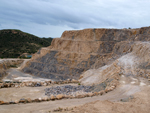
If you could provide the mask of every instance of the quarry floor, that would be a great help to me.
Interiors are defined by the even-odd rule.
[[[49,113],[49,111],[53,111],[54,109],[61,108],[73,108],[73,110],[65,111],[63,112],[66,113],[121,113],[119,112],[126,113],[124,112],[133,113],[149,113],[150,111],[150,83],[149,81],[142,78],[133,78],[131,77],[127,78],[123,76],[122,76],[120,80],[120,84],[117,88],[112,91],[101,96],[88,97],[84,98],[76,99],[66,99],[51,101],[37,103],[17,104],[4,105],[0,105],[0,113]],[[44,89],[52,86],[43,86],[41,87],[31,87],[11,88],[4,88],[0,89],[0,100],[7,101],[12,101],[19,100],[22,98],[30,98],[32,99],[45,97]],[[35,81],[36,80],[40,81],[44,81],[43,79],[39,78],[35,78],[30,75],[22,73],[17,69],[11,69],[7,71],[9,72],[8,76],[3,79],[6,79],[4,80],[17,78],[24,81],[31,80]],[[131,101],[129,98],[132,97]],[[76,85],[74,84],[69,84],[72,85]],[[62,84],[65,85],[67,84]]]
[[[60,107],[63,108],[72,108],[76,107],[76,112],[81,113],[80,111],[82,111],[82,113],[84,113],[85,109],[85,107],[88,111],[85,113],[95,113],[96,111],[91,111],[95,109],[95,105],[97,106],[97,110],[99,109],[98,105],[102,106],[104,107],[100,107],[102,111],[102,108],[105,112],[106,106],[111,108],[114,104],[116,107],[118,103],[120,105],[124,104],[127,106],[126,104],[130,104],[129,105],[134,107],[134,104],[137,100],[139,104],[138,105],[136,104],[135,108],[136,110],[141,103],[144,107],[150,105],[150,98],[149,100],[150,92],[150,85],[144,85],[138,86],[140,85],[127,84],[123,84],[119,86],[114,90],[101,96],[88,97],[80,99],[67,99],[51,101],[38,103],[19,104],[13,105],[1,105],[0,108],[0,112],[3,113],[48,113],[48,112]],[[0,99],[12,101],[16,99],[24,98],[28,97],[29,98],[39,98],[43,96],[44,96],[44,89],[51,86],[46,86],[42,87],[33,87],[13,88],[4,88],[0,89]],[[134,101],[135,98],[135,102],[122,102],[119,100],[127,100],[127,99],[132,96]],[[149,107],[143,109],[149,111]],[[109,113],[108,109],[106,110],[107,112],[105,113]],[[89,107],[92,107],[90,110]],[[66,111],[69,112],[73,112],[71,111]],[[147,113],[149,112],[145,112],[143,113]],[[114,108],[113,108],[114,110],[116,109]]]

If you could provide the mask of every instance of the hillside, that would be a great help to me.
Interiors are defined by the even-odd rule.
[[[48,78],[56,80],[62,80],[70,78],[71,79],[79,79],[80,75],[90,69],[93,69],[91,74],[89,70],[85,76],[80,77],[84,77],[82,81],[90,76],[94,78],[93,70],[100,68],[104,69],[113,62],[116,63],[118,62],[114,60],[116,60],[122,56],[132,52],[133,51],[138,51],[142,50],[142,48],[146,49],[148,51],[149,50],[144,47],[145,43],[137,43],[140,42],[146,41],[146,42],[150,41],[150,27],[142,27],[144,28],[132,29],[88,29],[72,31],[66,31],[62,34],[61,38],[57,38],[53,39],[51,46],[47,47],[48,48],[43,48],[34,55],[33,55],[32,59],[28,64],[23,70],[24,72],[32,74],[36,76]],[[115,67],[115,72],[111,74],[107,73],[109,78],[115,80],[110,76],[114,74],[118,76],[119,76],[120,73],[125,73],[116,69]],[[136,66],[143,67],[149,64],[148,60],[144,61],[141,59],[143,64]],[[113,66],[109,66],[111,67],[103,72],[104,73],[110,69],[111,70]],[[106,76],[101,82],[105,81],[107,78]],[[117,67],[123,68],[123,66],[119,67],[117,63],[116,66]],[[136,47],[142,47],[137,50],[134,48],[138,48]],[[128,58],[127,56],[125,60],[129,59]],[[131,60],[130,56],[129,58],[130,60]],[[134,55],[138,56],[137,54]],[[130,75],[130,70],[129,73]],[[132,75],[132,70],[131,73]]]
[[[42,47],[46,47],[50,45],[52,40],[52,38],[40,38],[31,34],[23,32],[19,30],[7,29],[3,30],[0,30],[0,58],[15,58],[19,57],[22,53],[27,53],[31,54],[37,52],[37,50],[41,48]]]
[[[1,74],[4,82],[0,83],[1,90],[0,97],[0,106],[1,112],[9,113],[12,111],[18,113],[23,111],[27,113],[30,112],[44,112],[46,113],[51,112],[70,113],[83,113],[81,112],[94,113],[104,112],[107,113],[119,113],[123,112],[134,113],[149,113],[150,100],[149,96],[150,92],[150,27],[141,27],[143,28],[131,29],[89,29],[70,31],[65,31],[60,38],[53,39],[51,46],[40,48],[37,53],[33,54],[31,59],[27,59],[22,63],[20,67],[10,69],[5,72],[3,63],[1,66],[2,70]],[[8,76],[4,75],[8,73]],[[11,80],[11,83],[7,82]]]

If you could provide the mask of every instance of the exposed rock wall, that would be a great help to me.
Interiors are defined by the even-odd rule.
[[[107,65],[110,64],[118,58],[132,51],[132,48],[134,41],[150,41],[150,27],[143,27],[145,28],[135,29],[88,29],[72,31],[66,31],[62,34],[61,38],[55,38],[52,42],[50,47],[40,49],[35,55],[34,54],[31,61],[27,63],[26,67],[22,69],[24,72],[32,74],[36,76],[48,78],[55,80],[62,80],[70,78],[74,79],[78,79],[82,73],[89,69],[96,69],[103,66],[107,64]]]
[[[150,79],[150,42],[146,42],[134,41],[136,42],[132,43],[131,52],[127,54],[122,56],[116,60],[112,63],[108,65],[106,65],[97,69],[91,69],[82,74],[81,77],[80,82],[83,84],[88,85],[95,84],[99,84],[105,82],[106,80],[110,80],[115,81],[113,83],[122,76],[131,77],[143,77],[147,79]]]

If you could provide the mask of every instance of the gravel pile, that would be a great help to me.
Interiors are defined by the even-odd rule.
[[[45,95],[49,96],[52,95],[64,94],[65,95],[75,95],[77,93],[86,93],[91,92],[91,89],[93,89],[93,86],[85,86],[81,85],[77,86],[67,85],[65,86],[59,86],[48,88],[45,89]]]

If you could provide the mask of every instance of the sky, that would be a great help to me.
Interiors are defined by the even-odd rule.
[[[0,0],[0,30],[3,29],[18,29],[35,35],[41,37],[60,37],[62,33],[66,30],[78,30],[88,28],[130,28],[137,28],[141,27],[150,26],[150,0]]]

